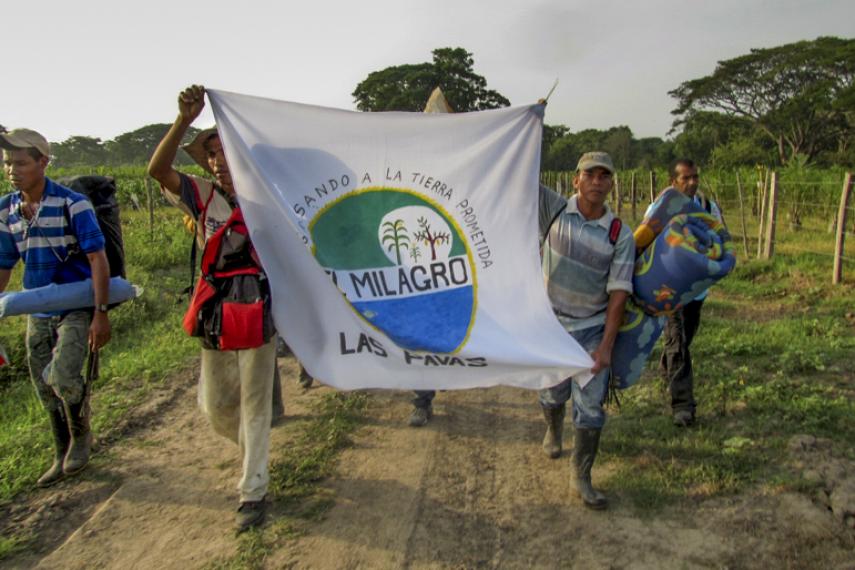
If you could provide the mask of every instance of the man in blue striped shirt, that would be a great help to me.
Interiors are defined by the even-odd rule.
[[[582,347],[590,352],[594,361],[593,378],[582,388],[573,377],[540,393],[540,401],[547,424],[543,447],[549,457],[556,458],[561,454],[563,423],[567,400],[573,400],[572,418],[576,428],[574,444],[575,487],[585,505],[595,510],[607,507],[606,496],[592,488],[591,470],[598,451],[600,434],[606,420],[603,404],[607,395],[612,348],[623,318],[626,299],[631,292],[634,263],[634,242],[632,234],[611,212],[606,202],[613,185],[614,166],[609,155],[603,152],[589,152],[581,157],[573,181],[576,194],[566,200],[543,186],[539,191],[539,227],[543,239],[542,268],[549,298],[558,320]]]
[[[96,310],[73,310],[55,314],[38,314],[29,316],[27,331],[27,354],[31,378],[41,401],[49,415],[55,444],[54,463],[37,482],[39,486],[48,486],[83,469],[88,464],[91,442],[87,386],[81,374],[88,350],[97,350],[110,340],[111,329],[107,314],[109,267],[104,248],[105,241],[91,204],[85,197],[54,182],[45,176],[51,148],[43,135],[28,129],[18,129],[0,135],[5,174],[16,190],[0,198],[0,293],[8,286],[12,268],[21,259],[24,263],[23,285],[25,289],[76,282],[92,278]]]

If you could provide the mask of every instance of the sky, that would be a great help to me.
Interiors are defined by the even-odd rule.
[[[668,135],[675,101],[666,93],[683,82],[713,73],[717,61],[733,58],[751,50],[827,35],[850,38],[855,34],[855,3],[851,0],[621,0],[365,0],[361,1],[161,0],[45,0],[41,2],[7,2],[0,10],[4,54],[0,82],[0,125],[33,128],[54,142],[76,134],[108,139],[151,123],[171,122],[177,114],[177,93],[189,84],[284,100],[354,110],[352,91],[370,72],[396,65],[430,61],[433,48],[462,47],[474,54],[474,70],[514,105],[527,104],[545,96],[557,77],[559,84],[549,101],[545,123],[566,125],[574,130],[628,125],[637,137]],[[207,108],[195,126],[212,126],[213,116]]]

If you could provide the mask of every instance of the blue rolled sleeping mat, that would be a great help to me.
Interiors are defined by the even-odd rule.
[[[0,294],[0,318],[24,314],[43,313],[49,313],[94,307],[94,293],[91,279],[65,284],[52,284],[42,287],[20,291]],[[142,290],[120,277],[112,277],[109,283],[109,304],[113,305],[139,296]]]
[[[652,350],[662,333],[666,317],[648,315],[630,298],[626,305],[626,310],[623,323],[616,338],[612,354],[611,374],[613,385],[620,390],[628,388],[639,380]]]
[[[663,329],[665,318],[701,294],[731,271],[736,264],[732,238],[723,223],[675,189],[669,187],[655,200],[653,209],[635,232],[636,243],[643,246],[636,260],[633,282],[634,293],[628,303],[623,325],[619,331],[612,354],[612,374],[615,385],[623,389],[635,384],[641,376],[644,365]]]

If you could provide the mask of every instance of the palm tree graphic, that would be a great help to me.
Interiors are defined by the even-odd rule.
[[[390,251],[395,250],[397,265],[401,265],[401,248],[409,249],[409,238],[403,219],[398,219],[393,222],[389,220],[381,225],[384,230],[381,244],[389,243],[386,250]]]

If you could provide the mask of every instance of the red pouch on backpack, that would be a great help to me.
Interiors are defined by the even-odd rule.
[[[264,302],[261,300],[249,303],[222,301],[222,333],[219,339],[219,350],[239,350],[259,347],[265,343],[263,331]]]

